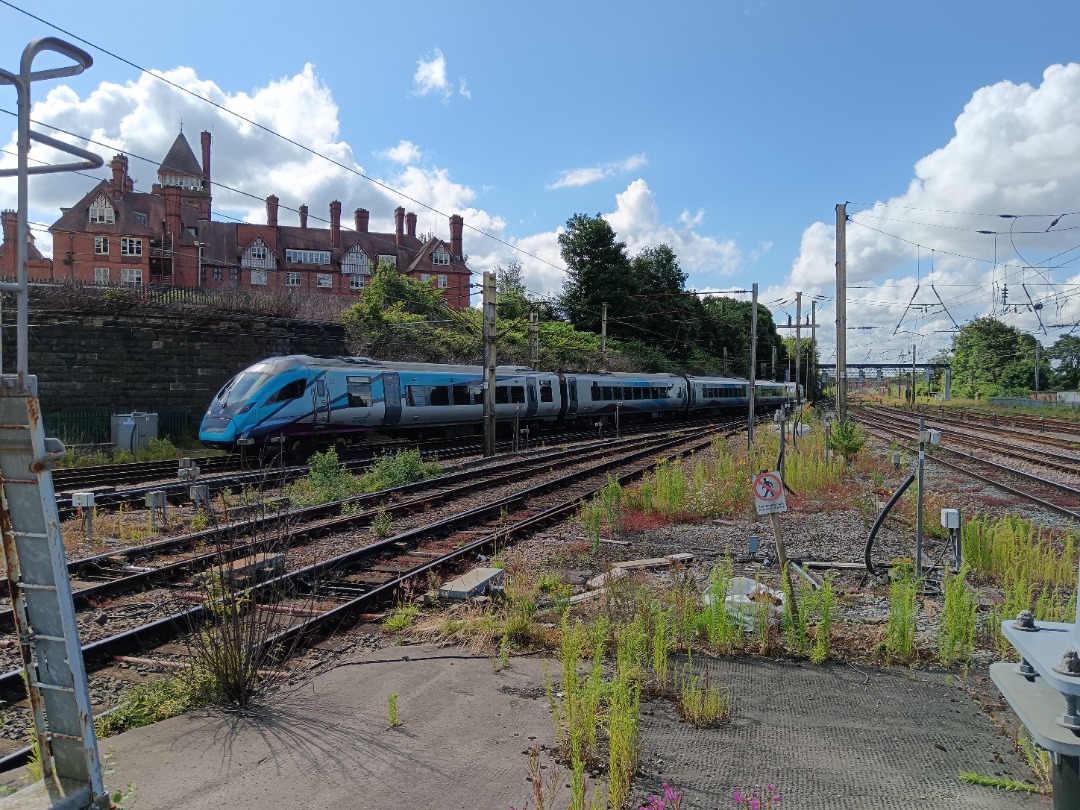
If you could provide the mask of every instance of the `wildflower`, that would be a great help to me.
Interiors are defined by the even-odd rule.
[[[739,788],[735,786],[734,791],[734,804],[737,806],[743,803],[743,797]]]

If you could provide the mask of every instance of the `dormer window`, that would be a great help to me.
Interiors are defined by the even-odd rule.
[[[451,262],[451,257],[449,252],[445,248],[440,246],[432,254],[432,261],[433,265],[448,266]]]
[[[269,248],[262,239],[257,237],[246,249],[241,257],[241,267],[269,270],[275,269],[276,265],[274,257]]]
[[[342,257],[341,270],[342,274],[355,275],[366,275],[370,273],[370,261],[367,255],[358,247],[353,247],[349,252]]]
[[[378,258],[378,266],[381,267],[385,266],[395,270],[397,269],[397,256],[395,255],[380,254]]]
[[[286,261],[292,263],[297,263],[323,265],[330,265],[330,251],[303,250],[295,249],[285,249],[285,255]]]
[[[115,224],[115,210],[110,203],[104,194],[99,194],[89,209],[89,224]]]

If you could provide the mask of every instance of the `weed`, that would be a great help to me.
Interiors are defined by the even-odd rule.
[[[541,761],[541,750],[539,745],[534,745],[529,748],[529,763],[527,767],[528,780],[531,784],[536,810],[544,810],[553,806],[562,784],[562,768],[555,762],[547,771],[546,779]]]
[[[379,508],[369,527],[373,536],[378,539],[385,539],[391,535],[393,522],[391,516],[385,508]]]
[[[103,737],[148,725],[183,713],[206,703],[211,699],[215,686],[208,672],[195,668],[188,674],[133,685],[124,695],[118,707],[96,720],[96,733]]]
[[[388,728],[395,728],[401,725],[401,721],[399,715],[397,702],[400,693],[394,692],[389,695],[388,700]]]
[[[850,420],[845,420],[833,424],[830,445],[833,450],[849,461],[854,461],[866,442],[866,434],[858,424]]]
[[[419,607],[412,605],[403,605],[396,608],[383,622],[383,627],[390,632],[397,634],[403,632],[411,627],[415,619],[420,613]]]
[[[916,596],[921,587],[921,580],[915,578],[913,567],[909,564],[904,565],[894,565],[892,572],[893,579],[890,587],[890,606],[885,646],[887,660],[909,661],[913,658],[915,650]]]
[[[1050,752],[1040,747],[1028,738],[1021,735],[1017,742],[1018,749],[1035,778],[1039,792],[1048,794],[1052,791],[1053,775],[1053,764]]]
[[[710,674],[707,666],[703,675],[695,675],[691,663],[684,667],[680,680],[677,706],[684,719],[697,727],[714,727],[726,723],[731,718],[731,693],[718,686],[710,683]]]
[[[756,788],[744,792],[739,788],[734,788],[734,806],[746,808],[750,810],[779,810],[782,800],[779,790],[773,785],[767,785],[762,793],[758,793]]]
[[[641,806],[638,810],[679,810],[682,806],[682,794],[678,792],[671,786],[666,781],[663,785],[663,792],[662,796],[649,795],[646,805]]]
[[[340,464],[336,448],[332,447],[321,453],[314,453],[308,461],[309,469],[308,476],[292,485],[288,489],[289,498],[299,504],[305,506],[341,501],[361,491],[361,482]]]
[[[190,524],[190,528],[192,532],[197,532],[207,528],[209,521],[206,511],[200,508],[193,517]]]
[[[946,578],[944,588],[945,594],[944,607],[938,623],[938,653],[941,663],[945,666],[970,661],[974,647],[976,626],[976,596],[968,590],[966,581],[968,569],[965,565],[959,573]]]
[[[831,624],[836,605],[836,600],[832,585],[832,577],[830,573],[825,579],[817,599],[817,604],[819,611],[819,616],[815,631],[815,642],[811,657],[811,661],[815,664],[820,664],[826,660],[830,651],[830,640]]]
[[[629,796],[631,786],[637,767],[639,749],[640,685],[618,675],[611,685],[611,696],[608,711],[607,729],[609,740],[609,764],[608,768],[609,788],[608,804],[611,810],[622,808]]]
[[[655,685],[657,690],[662,693],[667,690],[669,675],[669,630],[671,619],[668,611],[658,611],[654,617],[652,624],[652,666]]]
[[[986,776],[973,772],[961,772],[959,776],[960,780],[966,783],[990,787],[1001,790],[1037,793],[1042,792],[1037,786],[1008,777]]]
[[[375,492],[416,482],[439,476],[442,472],[441,466],[435,462],[425,462],[418,450],[405,450],[392,455],[380,456],[369,472],[360,478],[360,490],[364,492]]]

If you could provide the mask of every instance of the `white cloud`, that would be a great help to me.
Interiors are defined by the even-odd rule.
[[[403,164],[410,164],[419,160],[421,156],[421,152],[418,146],[409,140],[402,140],[397,145],[378,154],[383,157],[396,163]]]
[[[645,154],[635,154],[621,161],[601,164],[597,166],[563,170],[556,181],[545,187],[550,190],[572,187],[586,186],[619,173],[634,171],[648,163]]]
[[[312,221],[329,219],[329,201],[343,201],[343,226],[351,225],[353,208],[367,208],[371,213],[371,230],[393,231],[393,210],[400,205],[417,211],[419,231],[431,231],[449,240],[449,224],[445,215],[435,215],[358,175],[366,169],[356,161],[351,145],[340,137],[339,111],[331,92],[308,64],[301,71],[249,92],[232,92],[200,78],[192,68],[182,67],[160,72],[165,78],[306,146],[310,152],[209,105],[146,74],[124,84],[102,83],[84,99],[66,86],[56,86],[33,106],[34,119],[89,137],[106,145],[87,147],[103,156],[107,166],[94,173],[95,179],[68,173],[30,178],[31,221],[50,225],[60,216],[60,208],[72,205],[99,180],[110,176],[107,163],[118,150],[130,155],[130,171],[138,191],[150,191],[159,164],[175,138],[181,124],[197,158],[201,152],[199,131],[213,131],[212,181],[253,196],[215,187],[214,211],[252,222],[265,222],[265,197],[275,193],[281,200],[280,220],[284,224],[296,223],[298,216],[285,209],[308,203]],[[375,178],[447,214],[463,213],[476,193],[452,179],[447,168],[410,166],[394,177]],[[419,145],[404,140],[383,154],[405,165],[421,158]],[[0,208],[13,208],[17,205],[15,182],[0,183]],[[31,157],[57,163],[63,156],[36,144]],[[51,236],[35,231],[38,247],[51,253]],[[0,166],[15,166],[15,157],[0,153]],[[12,130],[5,150],[15,153],[15,134]],[[85,140],[56,136],[85,146]],[[312,152],[324,154],[340,165],[325,160]],[[57,135],[45,126],[37,125],[43,132]]]
[[[629,184],[623,192],[616,195],[614,211],[602,215],[612,227],[618,240],[626,243],[628,254],[632,257],[647,247],[654,247],[662,243],[670,246],[677,256],[682,270],[689,275],[689,284],[700,289],[713,285],[737,271],[742,263],[741,253],[734,241],[702,235],[681,227],[676,228],[662,222],[654,194],[642,178]],[[561,228],[518,239],[507,239],[513,246],[538,258],[531,257],[502,246],[492,247],[491,240],[481,239],[480,248],[474,248],[466,232],[466,249],[470,254],[470,266],[478,273],[498,265],[505,266],[512,261],[522,262],[524,282],[530,291],[552,297],[560,293],[565,276],[557,237],[565,229]],[[505,238],[501,228],[492,234]]]
[[[454,92],[454,86],[448,77],[446,58],[440,48],[435,48],[433,54],[429,57],[419,59],[413,77],[413,88],[412,95],[421,97],[433,94],[441,96],[444,103],[448,103]],[[458,82],[458,92],[462,96],[471,100],[471,93],[464,78],[460,78]]]
[[[1080,63],[1047,67],[1039,86],[1002,81],[976,90],[955,122],[955,133],[948,143],[916,162],[907,190],[861,211],[850,207],[847,230],[848,324],[871,328],[850,333],[849,340],[865,345],[875,339],[872,350],[887,358],[918,343],[918,356],[929,356],[948,344],[953,324],[944,306],[960,324],[979,315],[996,314],[1021,330],[1040,330],[1039,323],[1071,323],[1080,320],[1080,303],[1075,296],[1053,295],[1078,279],[1076,242],[1080,216],[1064,217],[1050,233],[1045,232],[1056,215],[1077,210],[1076,200],[1080,198]],[[804,231],[799,252],[787,281],[768,293],[777,297],[793,297],[793,290],[833,295],[835,279],[835,224],[817,221]],[[1056,270],[1024,270],[1068,249]],[[1009,310],[1001,312],[1001,282],[1009,284]],[[835,335],[831,329],[822,332],[822,344],[832,345]],[[1053,343],[1057,333],[1050,329],[1040,340]],[[1037,313],[1028,305],[1028,297],[1044,305]],[[1023,215],[1020,219],[1001,218],[1001,214]]]

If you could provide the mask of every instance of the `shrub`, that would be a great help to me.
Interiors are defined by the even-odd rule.
[[[831,448],[849,461],[853,461],[864,446],[866,441],[866,434],[858,424],[850,420],[844,420],[835,424],[832,429],[830,444]]]

